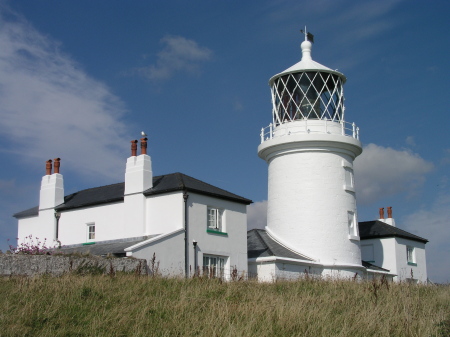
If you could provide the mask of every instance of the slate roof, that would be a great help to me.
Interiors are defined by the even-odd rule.
[[[75,253],[79,253],[83,254],[88,253],[101,256],[111,254],[115,255],[126,254],[124,250],[126,248],[149,239],[159,235],[152,235],[154,236],[149,236],[137,238],[133,238],[122,240],[115,240],[99,242],[96,242],[92,244],[80,244],[76,245],[64,246],[56,251],[66,254]]]
[[[363,260],[362,263],[363,267],[374,270],[384,271],[386,272],[390,272],[390,270],[382,268],[373,264]]]
[[[420,242],[427,243],[428,241],[427,239],[420,237],[398,228],[377,220],[372,221],[359,222],[359,233],[361,239],[384,238],[391,237],[398,237]]]
[[[268,257],[273,256],[289,258],[313,261],[313,260],[305,256],[296,253],[288,249],[281,245],[270,237],[265,230],[259,229],[252,229],[247,232],[247,240],[248,258]]]
[[[247,240],[248,258],[268,257],[273,256],[313,261],[315,261],[305,256],[296,253],[284,247],[270,237],[265,230],[259,229],[252,229],[247,232]],[[389,272],[389,270],[380,267],[366,261],[362,261],[363,267],[374,270]]]
[[[153,177],[153,187],[143,192],[146,196],[166,193],[170,192],[187,190],[187,191],[245,204],[249,204],[253,202],[250,200],[204,182],[184,174],[180,173],[174,173],[172,174],[164,175]],[[88,189],[73,193],[64,197],[64,203],[56,207],[56,211],[61,211],[97,205],[124,201],[124,182],[115,184]],[[38,206],[16,213],[12,216],[19,218],[34,216],[38,216]]]

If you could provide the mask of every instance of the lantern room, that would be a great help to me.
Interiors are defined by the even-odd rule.
[[[301,61],[282,72],[272,77],[269,81],[271,89],[273,109],[273,125],[276,126],[289,122],[300,120],[322,120],[338,122],[344,122],[344,104],[343,85],[346,80],[345,76],[339,72],[326,67],[312,60],[311,55],[311,51],[312,43],[305,38],[301,45],[302,53],[302,57]]]

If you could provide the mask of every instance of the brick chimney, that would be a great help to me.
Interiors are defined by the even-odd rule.
[[[52,173],[52,160],[50,159],[46,161],[46,175],[42,177],[40,193],[39,210],[53,209],[54,207],[59,205],[64,202],[64,193],[63,176],[59,173],[60,165],[60,158],[53,159],[54,173]]]

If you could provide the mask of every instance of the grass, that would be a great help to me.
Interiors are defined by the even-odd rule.
[[[366,282],[309,280],[283,281],[264,285],[253,281],[230,282],[226,283],[216,279],[195,278],[187,280],[174,278],[142,277],[117,273],[114,277],[106,275],[66,275],[62,277],[0,278],[0,301],[2,308],[0,315],[0,336],[448,336],[450,332],[450,286],[425,286]]]

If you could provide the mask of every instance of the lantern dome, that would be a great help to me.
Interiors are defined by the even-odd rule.
[[[312,60],[311,55],[312,43],[306,40],[301,43],[302,57],[301,61],[280,73],[270,78],[269,83],[272,92],[273,114],[275,126],[288,122],[307,119],[328,120],[339,122],[344,122],[344,106],[343,85],[347,78],[341,73]]]

